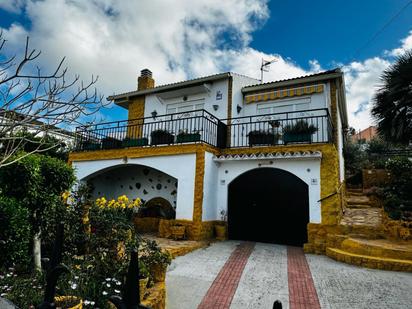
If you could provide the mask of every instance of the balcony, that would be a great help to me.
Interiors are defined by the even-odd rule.
[[[284,145],[301,143],[327,143],[332,142],[332,136],[333,128],[328,109],[315,109],[311,110],[269,114],[241,117],[223,121],[228,124],[230,148],[275,145]]]
[[[226,148],[285,145],[299,143],[327,143],[332,141],[332,126],[328,109],[313,110],[242,117],[221,120],[204,110],[200,110],[188,112],[163,115],[130,120],[112,122],[78,127],[76,133],[75,151],[87,151],[105,149],[115,149],[133,147],[155,147],[163,145],[198,143],[203,143],[220,148]]]

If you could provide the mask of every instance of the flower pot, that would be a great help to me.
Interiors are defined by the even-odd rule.
[[[121,148],[122,142],[119,140],[114,138],[108,137],[103,139],[102,140],[102,149],[110,149]]]
[[[249,146],[258,145],[274,145],[278,143],[278,138],[280,137],[276,134],[267,132],[256,132],[253,131],[249,133]]]
[[[191,134],[178,134],[176,138],[176,142],[178,143],[195,142],[200,141],[201,136],[200,133],[193,133]]]
[[[125,147],[132,147],[147,146],[148,144],[148,138],[137,138],[135,139],[124,139],[122,142],[122,146]]]
[[[174,135],[170,133],[166,132],[162,132],[160,133],[155,131],[151,133],[151,145],[169,144],[173,144],[174,140]]]
[[[311,143],[312,138],[312,134],[310,133],[290,133],[286,132],[283,136],[283,140],[284,144],[291,143],[303,143],[308,142],[306,143]]]
[[[54,299],[56,307],[58,307],[70,309],[82,309],[83,307],[83,302],[81,298],[74,296],[56,296]]]
[[[171,226],[170,231],[171,229],[171,235],[174,240],[184,239],[185,237],[185,226],[179,226],[175,225],[177,226]]]
[[[139,279],[139,292],[140,300],[141,302],[144,298],[147,290],[147,286],[149,279],[150,278],[141,278],[143,279]]]
[[[160,264],[152,264],[150,267],[150,272],[155,283],[156,282],[164,282],[165,280],[167,266]]]
[[[100,145],[101,144],[88,141],[84,141],[86,142],[83,142],[81,147],[83,151],[84,150],[96,150],[100,149]]]
[[[215,227],[216,239],[221,240],[225,240],[226,238],[226,226],[224,225],[215,225]]]

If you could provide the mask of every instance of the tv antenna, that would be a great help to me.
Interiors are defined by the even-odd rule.
[[[277,59],[275,58],[269,61],[262,58],[262,62],[260,70],[261,70],[261,78],[260,80],[262,84],[263,82],[263,72],[269,72],[269,65],[272,63],[277,61]]]

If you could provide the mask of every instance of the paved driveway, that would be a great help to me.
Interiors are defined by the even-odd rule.
[[[167,309],[202,309],[206,308],[257,309],[271,309],[275,300],[280,300],[284,308],[353,308],[412,308],[412,274],[406,273],[366,269],[337,262],[323,256],[304,254],[300,248],[288,247],[279,245],[245,242],[227,241],[214,244],[207,248],[198,250],[174,260],[168,270],[166,279],[167,291]]]

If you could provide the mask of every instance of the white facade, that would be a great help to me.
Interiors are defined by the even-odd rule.
[[[193,216],[194,188],[196,159],[194,154],[181,154],[183,155],[162,156],[138,158],[129,158],[126,163],[123,159],[107,160],[81,161],[73,162],[76,173],[77,180],[83,181],[102,173],[102,171],[109,170],[118,167],[132,165],[136,165],[155,169],[177,180],[176,209],[176,218],[181,219],[187,219],[191,220]],[[122,195],[121,193],[128,195],[130,191],[128,186],[116,189],[116,194]],[[168,193],[159,193],[158,197],[165,197]],[[144,195],[138,197],[145,199]],[[156,197],[154,193],[150,196]],[[97,187],[96,192],[100,191]],[[113,192],[112,188],[109,192]]]
[[[243,140],[239,147],[253,147],[258,154],[260,147],[255,144],[248,144],[248,132],[253,130],[251,118],[266,124],[272,120],[282,120],[301,117],[312,124],[317,125],[318,129],[307,143],[332,143],[328,136],[331,132],[327,115],[333,117],[331,107],[331,85],[328,79],[311,81],[310,85],[319,85],[319,92],[304,95],[298,94],[271,100],[255,102],[246,105],[245,94],[241,92],[245,86],[258,84],[258,80],[232,73],[226,77],[208,82],[173,88],[159,92],[149,92],[145,95],[145,126],[142,136],[150,136],[151,127],[146,124],[161,122],[159,129],[164,128],[177,135],[182,127],[190,133],[200,130],[207,130],[192,122],[185,127],[185,119],[192,115],[194,110],[204,110],[215,116],[219,122],[228,123],[226,119],[230,117],[232,128],[237,124]],[[123,194],[135,196],[147,200],[157,197],[166,198],[176,209],[176,219],[193,220],[195,187],[196,153],[188,154],[163,155],[109,160],[73,161],[79,180],[90,180],[96,185],[95,196],[104,195],[110,197],[115,197]],[[238,156],[216,157],[213,153],[206,151],[203,184],[202,221],[222,220],[222,213],[228,213],[228,196],[230,183],[246,172],[261,168],[271,168],[289,172],[307,185],[308,189],[309,223],[321,223],[321,165],[322,155],[319,151],[286,153],[280,146],[271,154],[246,157],[239,154]],[[345,112],[338,107],[344,103],[338,103],[337,119],[332,119],[332,123],[337,124],[338,139],[335,144],[339,154],[339,167],[340,181],[344,180],[343,139],[343,126],[345,122]],[[159,115],[168,115],[180,113],[177,119],[173,118],[173,125],[168,117],[163,118]],[[230,140],[232,148],[236,145],[232,129]],[[231,106],[229,111],[230,79],[232,79]],[[281,89],[295,89],[292,82]],[[273,85],[261,91],[273,91],[277,85]],[[150,169],[150,176],[144,173],[144,169]],[[245,117],[245,122],[234,118]],[[285,127],[290,122],[284,122],[281,126]],[[302,87],[296,80],[296,87]],[[255,95],[254,91],[244,90]],[[339,101],[338,94],[335,100]]]
[[[248,171],[259,168],[272,168],[281,169],[289,172],[298,177],[308,185],[309,197],[309,215],[311,223],[317,223],[321,222],[320,202],[320,157],[302,157],[298,158],[261,159],[253,159],[247,160],[243,159],[214,162],[218,167],[217,180],[217,210],[215,219],[219,220],[221,211],[227,213],[228,201],[228,186],[237,177]]]

